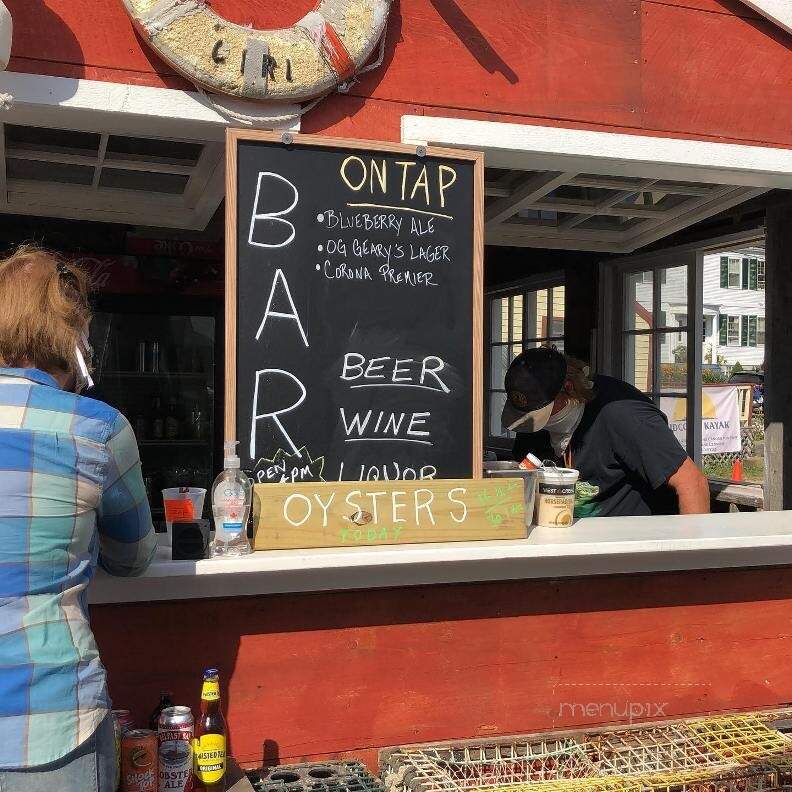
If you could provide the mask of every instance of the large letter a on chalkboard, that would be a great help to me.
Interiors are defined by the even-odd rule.
[[[275,274],[269,295],[264,315],[255,337],[257,341],[259,340],[268,317],[272,317],[292,320],[296,322],[306,348],[310,347],[307,336],[301,322],[284,274],[281,269],[277,269]],[[282,283],[285,296],[291,309],[291,313],[287,313],[271,310],[276,288],[279,281]]]

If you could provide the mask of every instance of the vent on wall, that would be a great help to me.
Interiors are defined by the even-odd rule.
[[[3,150],[0,159],[0,212],[191,229],[203,229],[214,214],[224,195],[224,148],[223,143],[126,136],[101,132],[4,124],[0,140]]]

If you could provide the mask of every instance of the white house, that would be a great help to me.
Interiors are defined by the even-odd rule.
[[[765,256],[763,247],[752,247],[730,251],[723,251],[705,256],[703,280],[704,328],[704,344],[703,357],[704,363],[721,363],[732,365],[738,362],[745,368],[762,367],[764,360],[765,328]]]
[[[721,251],[704,256],[703,265],[703,363],[733,366],[739,362],[745,369],[762,368],[764,361],[765,325],[765,259],[763,246]],[[628,371],[634,372],[632,381],[643,390],[652,390],[652,358],[650,335],[644,333],[652,327],[661,328],[656,336],[660,364],[686,364],[687,333],[684,329],[677,333],[670,330],[676,327],[684,328],[687,324],[687,271],[684,265],[631,274],[627,282],[628,294],[632,295],[630,328],[639,332],[632,336],[626,350]]]
[[[703,284],[704,325],[703,332],[703,363],[732,366],[738,362],[745,368],[762,367],[764,360],[765,325],[765,258],[763,246],[712,253],[704,257]],[[666,327],[684,326],[687,322],[686,289],[687,274],[684,268],[671,268],[662,272],[660,324]],[[651,312],[651,278],[642,283],[640,275],[650,276],[639,273],[634,287],[636,302],[636,325],[640,324],[640,308]],[[686,340],[685,334],[680,333],[677,339],[673,333],[661,344],[661,362],[666,363],[674,362],[674,349],[681,352]]]

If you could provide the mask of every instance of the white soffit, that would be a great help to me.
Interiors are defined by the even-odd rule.
[[[56,217],[175,228],[202,230],[214,215],[225,195],[225,134],[230,122],[199,94],[169,89],[6,72],[0,74],[0,213]]]
[[[485,153],[485,224],[487,244],[545,247],[628,253],[775,188],[792,188],[792,150],[497,122],[417,116],[402,116],[402,140],[409,143],[479,150]]]
[[[743,0],[743,3],[762,15],[779,26],[788,33],[792,34],[792,0]]]

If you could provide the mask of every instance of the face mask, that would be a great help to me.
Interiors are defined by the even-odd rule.
[[[545,427],[549,434],[552,446],[557,456],[561,457],[568,447],[574,432],[582,418],[585,406],[584,404],[570,399],[565,406],[551,417]]]
[[[83,390],[94,387],[94,383],[90,375],[90,372],[79,343],[75,347],[75,355],[78,366],[78,373],[76,377],[75,388],[75,393],[81,393]],[[82,332],[80,340],[89,359],[93,357],[93,352],[86,334]]]

